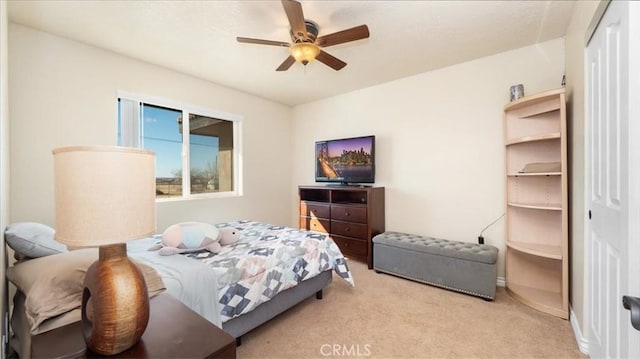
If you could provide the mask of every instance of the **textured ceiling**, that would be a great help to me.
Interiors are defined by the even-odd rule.
[[[286,72],[274,71],[288,55],[288,48],[239,43],[234,39],[238,36],[290,42],[289,25],[280,1],[8,1],[10,21],[21,24],[159,65],[291,106],[313,101],[408,76],[564,36],[573,8],[572,1],[301,1],[305,17],[319,23],[320,36],[367,23],[371,34],[370,38],[327,48],[327,52],[349,64],[338,72],[317,61],[306,66],[295,64]]]

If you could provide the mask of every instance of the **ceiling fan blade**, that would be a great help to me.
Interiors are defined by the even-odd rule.
[[[268,40],[249,38],[241,37],[237,37],[237,41],[243,43],[248,43],[265,45],[269,45],[285,47],[290,47],[290,44],[286,42]]]
[[[289,69],[295,62],[295,58],[292,56],[288,56],[284,61],[276,70],[277,71],[285,71]]]
[[[346,63],[329,54],[322,50],[319,51],[321,52],[317,55],[316,60],[317,60],[332,68],[337,71],[343,68],[347,65]]]
[[[361,25],[352,28],[330,34],[319,37],[316,41],[315,44],[321,47],[326,47],[343,43],[362,39],[370,37],[369,30],[367,25]]]
[[[307,40],[307,35],[306,26],[301,4],[299,2],[292,0],[281,0],[283,6],[291,27],[292,32],[294,37],[300,40]]]

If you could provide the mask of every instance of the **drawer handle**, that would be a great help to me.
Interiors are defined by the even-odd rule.
[[[348,227],[344,230],[347,232],[351,231],[350,230],[350,228]]]
[[[351,214],[349,212],[345,212],[345,216],[349,216]]]

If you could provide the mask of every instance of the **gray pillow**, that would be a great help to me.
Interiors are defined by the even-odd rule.
[[[67,247],[63,244],[55,240],[55,232],[53,228],[43,224],[31,222],[22,222],[10,224],[5,231],[5,239],[8,245],[21,257],[36,258],[61,253],[68,252]]]
[[[85,248],[61,254],[34,259],[17,264],[7,269],[6,276],[26,297],[24,304],[26,317],[31,333],[36,334],[41,331],[40,327],[45,321],[70,311],[81,306],[85,275],[88,267],[99,258],[98,248]],[[165,289],[165,285],[156,270],[149,266],[135,261],[144,277],[148,292],[150,297],[161,292]]]

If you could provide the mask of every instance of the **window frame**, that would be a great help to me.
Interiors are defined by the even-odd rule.
[[[124,99],[136,102],[138,109],[142,109],[141,104],[169,108],[182,112],[182,124],[183,128],[182,135],[182,196],[156,198],[156,202],[168,202],[201,199],[239,197],[243,195],[242,146],[242,125],[244,120],[243,116],[218,110],[213,110],[200,106],[174,101],[152,96],[136,94],[118,90],[116,101],[116,124],[119,128],[116,132],[116,143],[118,143],[121,128],[118,122],[118,103],[120,99]],[[190,162],[190,144],[189,140],[190,130],[190,114],[209,117],[232,122],[233,126],[233,191],[228,191],[191,194]],[[143,114],[141,110],[138,114],[137,129],[139,148],[145,148],[142,140],[144,127]]]

